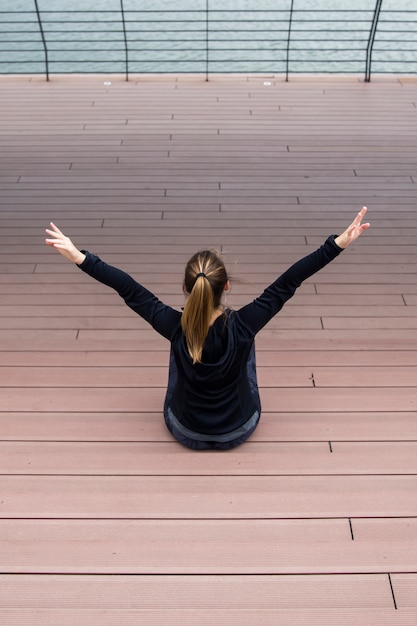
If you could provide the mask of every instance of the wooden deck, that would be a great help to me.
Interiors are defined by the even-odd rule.
[[[414,626],[417,622],[417,284],[416,146],[417,80],[386,77],[367,84],[353,78],[293,78],[289,84],[275,78],[218,77],[206,84],[197,78],[158,78],[126,82],[116,77],[73,77],[0,79],[1,206],[0,313],[0,624],[10,626],[163,626],[169,625],[286,626]],[[51,219],[82,246],[127,270],[172,306],[181,307],[183,265],[194,250],[213,245],[223,250],[236,281],[227,304],[236,308],[252,298],[290,263],[318,246],[328,234],[339,232],[364,204],[373,228],[337,260],[302,286],[296,296],[257,338],[257,357],[263,404],[262,422],[251,441],[228,453],[195,453],[174,442],[164,427],[161,412],[167,375],[168,345],[122,304],[118,296],[90,279],[44,245],[44,230]]]

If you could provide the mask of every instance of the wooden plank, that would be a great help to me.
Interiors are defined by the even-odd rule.
[[[276,610],[268,608],[226,610],[208,609],[153,609],[149,610],[143,609],[118,608],[110,610],[102,609],[82,609],[83,626],[112,626],[116,623],[122,623],[127,626],[164,626],[168,623],[174,626],[180,626],[190,620],[198,620],[199,626],[214,626],[224,619],[229,626],[253,626],[254,612],[264,626],[295,626],[321,626],[327,622],[347,626],[368,626],[372,623],[381,626],[414,626],[417,618],[417,610],[371,609],[344,608],[308,609],[295,608]],[[80,610],[76,608],[54,609],[36,609],[4,609],[3,614],[7,624],[13,626],[21,626],[25,624],[32,626],[54,626],[58,623],[62,626],[72,626],[80,619]]]
[[[113,576],[103,577],[93,576],[86,578],[82,576],[42,576],[24,575],[17,579],[9,575],[1,576],[3,604],[4,608],[15,608],[18,601],[20,609],[51,609],[76,607],[85,610],[119,610],[123,607],[136,611],[166,610],[185,611],[215,610],[217,617],[224,611],[288,610],[296,608],[305,610],[330,609],[351,609],[392,610],[392,597],[387,576],[379,574],[364,575],[318,576],[201,576]]]
[[[413,369],[417,360],[417,350],[367,350],[362,352],[355,350],[341,349],[337,351],[309,350],[262,350],[259,345],[257,352],[257,366],[259,370],[276,367],[278,372],[282,369],[298,368],[318,371],[332,367],[333,371],[337,372],[341,369],[357,367],[367,371],[383,363],[385,368],[390,368],[395,373],[396,366],[404,370]],[[40,350],[35,344],[36,350],[30,351],[11,352],[6,350],[0,350],[0,367],[92,367],[92,368],[121,366],[126,368],[148,366],[168,366],[168,354],[163,354],[155,350],[141,350],[136,348],[129,351],[118,349],[111,350],[83,349],[78,351],[66,352],[62,344],[56,351]]]
[[[415,541],[417,537],[417,518],[411,517],[409,518],[391,518],[375,520],[376,519],[357,519],[351,520],[352,530],[355,541],[362,541],[366,542],[373,541],[378,541],[385,542],[389,541],[394,543],[399,542]]]
[[[162,411],[158,413],[111,413],[90,413],[86,412],[74,413],[63,412],[59,413],[54,412],[50,413],[32,411],[25,413],[0,413],[0,441],[27,441],[31,440],[48,441],[157,441],[167,441],[172,442],[172,437],[166,428],[163,420]]]
[[[417,367],[412,365],[404,367],[397,366],[393,368],[388,366],[357,367],[352,367],[346,368],[342,367],[332,368],[314,367],[313,373],[315,385],[318,387],[338,386],[336,387],[368,387],[372,386],[374,388],[390,386],[395,387],[412,387],[417,379]],[[415,362],[417,362],[417,355],[414,355]]]
[[[392,316],[388,318],[383,317],[355,318],[350,317],[342,318],[323,317],[323,326],[327,329],[337,329],[342,328],[346,330],[364,330],[368,329],[373,330],[382,330],[397,329],[399,325],[400,316]],[[417,329],[417,323],[415,318],[411,317],[401,319],[401,327],[405,330],[411,332]]]
[[[69,329],[86,331],[91,337],[91,333],[108,333],[112,337],[117,338],[117,333],[126,333],[126,337],[135,338],[139,340],[147,337],[151,340],[155,333],[146,322],[126,309],[118,307],[114,308],[115,317],[96,316],[93,306],[89,313],[82,317],[73,316],[67,317],[60,315],[49,317],[46,310],[43,316],[39,309],[35,317],[10,316],[6,318],[0,318],[0,330],[15,330],[20,328],[24,330],[33,329],[45,330],[50,329]],[[293,318],[289,317],[280,319],[278,327],[282,330],[286,329],[294,331],[298,330],[306,332],[320,331],[322,327],[318,317]],[[178,310],[180,308],[177,304],[174,308]],[[60,313],[65,314],[64,309]]]
[[[161,407],[158,411],[152,412],[85,412],[38,412],[33,410],[26,412],[0,412],[0,440],[5,441],[147,441],[173,441],[164,424]],[[366,412],[350,413],[334,411],[327,413],[263,413],[260,424],[251,438],[251,442],[286,441],[310,442],[319,441],[417,441],[417,423],[413,412]]]
[[[90,388],[74,387],[53,387],[31,388],[30,395],[22,395],[20,388],[11,387],[5,388],[0,399],[0,411],[71,411],[116,412],[120,411],[136,412],[161,411],[165,394],[164,387],[144,387],[114,388],[95,388],[92,380]],[[299,387],[295,390],[287,387],[280,389],[279,396],[274,388],[265,387],[261,389],[261,398],[264,411],[271,412],[291,412],[334,413],[336,403],[352,412],[372,411],[370,412],[389,411],[394,412],[415,411],[416,399],[414,387],[390,387],[380,388],[378,394],[370,392],[370,388],[351,389],[347,388],[329,388]]]
[[[97,387],[146,387],[166,387],[168,376],[168,367],[146,366],[140,367],[131,365],[131,367],[84,367],[80,366],[63,368],[59,367],[0,367],[1,386],[14,387]],[[299,384],[302,378],[300,374],[299,382],[294,375],[292,379],[295,384]],[[292,377],[288,377],[288,382]]]
[[[23,329],[19,330],[0,331],[0,351],[8,352],[13,351],[18,352],[37,351],[41,353],[46,352],[92,351],[97,352],[139,352],[160,351],[169,356],[169,343],[151,330],[141,332],[141,336],[134,337],[135,341],[130,340],[134,331],[114,331],[93,331],[88,338],[84,330],[78,333],[71,330],[53,330],[48,333],[44,330]],[[270,352],[274,354],[278,351],[295,350],[305,350],[314,355],[316,350],[321,351],[325,349],[343,356],[344,351],[367,351],[374,352],[379,350],[396,352],[401,350],[416,351],[417,343],[408,331],[393,337],[387,331],[379,335],[367,331],[366,336],[359,331],[351,336],[338,334],[332,336],[329,332],[312,335],[313,331],[309,331],[308,342],[301,331],[297,333],[263,330],[256,339],[257,353]]]
[[[252,441],[332,441],[397,441],[417,440],[417,426],[414,412],[393,412],[385,411],[375,412],[369,411],[343,412],[336,409],[332,412],[325,413],[299,412],[279,412],[263,413],[258,428],[254,433]]]
[[[215,476],[219,474],[218,454],[205,454],[203,465],[197,455],[177,443],[137,442],[80,442],[76,443],[56,442],[0,442],[0,474],[69,475],[164,475],[168,473],[179,475],[208,475]],[[330,446],[325,442],[307,442],[263,443],[249,442],[241,448],[229,451],[221,461],[221,472],[230,476],[259,475],[338,475],[371,474],[384,475],[399,474],[410,475],[417,474],[417,442],[398,442],[331,442]]]
[[[269,411],[278,411],[284,407],[286,411],[305,412],[335,412],[335,402],[341,407],[353,412],[378,411],[415,411],[416,405],[415,388],[403,388],[387,387],[378,389],[378,393],[372,392],[371,387],[358,389],[348,388],[319,388],[307,389],[299,388],[296,393],[290,389],[284,389],[279,393],[279,401],[271,388],[265,388],[261,391],[264,410]]]
[[[129,352],[117,351],[107,351],[99,352],[94,350],[90,351],[77,350],[66,352],[61,344],[61,348],[55,352],[34,350],[33,352],[24,351],[20,352],[0,351],[0,363],[1,367],[8,366],[9,368],[18,367],[49,367],[53,368],[62,367],[68,368],[77,367],[82,367],[105,368],[110,367],[114,368],[118,366],[128,368],[132,368],[144,366],[151,367],[168,367],[169,359],[169,354],[154,350],[145,351],[133,350]]]
[[[104,387],[166,387],[168,378],[168,368],[166,363],[163,367],[133,364],[128,367],[94,366],[84,367],[79,365],[75,367],[50,367],[46,366],[24,367],[0,366],[0,386],[9,387]],[[264,387],[309,387],[313,386],[311,370],[304,368],[287,368],[281,367],[268,368],[258,367],[258,374],[259,384]],[[411,380],[413,372],[411,368],[406,370]],[[405,377],[404,386],[410,385],[409,378]]]
[[[336,372],[344,369],[356,367],[368,371],[382,364],[394,372],[397,367],[406,370],[409,366],[411,370],[417,363],[417,352],[413,350],[404,350],[390,351],[377,349],[373,350],[369,347],[363,351],[355,349],[349,351],[342,346],[340,351],[304,350],[279,350],[273,351],[257,350],[257,365],[261,367],[270,366],[268,367],[279,366],[285,363],[286,367],[307,367],[314,368],[315,372],[330,369]]]
[[[124,574],[301,574],[386,573],[386,559],[390,559],[390,573],[413,569],[417,553],[416,542],[410,539],[395,542],[369,541],[365,544],[351,539],[348,520],[292,521],[264,521],[252,522],[237,520],[214,523],[210,521],[134,521],[130,522],[108,521],[13,521],[1,522],[2,571],[7,573]],[[26,562],[22,565],[22,552]]]
[[[274,519],[356,517],[415,517],[417,506],[415,495],[417,486],[416,476],[253,476],[160,476],[82,476],[0,476],[2,499],[0,518],[109,519]],[[201,463],[201,454],[195,453],[195,457]]]
[[[279,349],[283,341],[290,340],[295,342],[299,341],[306,345],[314,341],[327,340],[332,341],[335,349],[339,339],[343,337],[344,341],[363,346],[367,342],[372,342],[379,345],[387,345],[383,342],[396,342],[397,345],[411,337],[411,342],[413,334],[408,327],[403,327],[399,323],[393,328],[384,328],[381,323],[381,328],[357,328],[346,329],[342,326],[336,329],[309,328],[308,318],[302,321],[295,320],[286,322],[281,318],[270,322],[267,329],[263,329],[260,335],[258,343],[267,343],[271,349]],[[81,329],[77,337],[83,341],[107,341],[111,340],[120,341],[127,340],[141,342],[146,338],[142,334],[150,331],[120,330],[93,330]],[[0,338],[2,338],[2,331],[0,331]],[[5,340],[8,333],[4,333]],[[318,322],[312,318],[314,323]]]
[[[378,324],[384,324],[388,327],[392,320],[398,325],[400,319],[402,328],[409,328],[417,316],[417,307],[401,305],[397,307],[371,306],[363,307],[359,305],[351,307],[348,316],[344,306],[321,306],[311,305],[307,307],[293,303],[284,309],[277,317],[267,324],[269,329],[285,324],[289,325],[294,318],[299,325],[308,324],[310,320],[322,318],[326,328],[345,328],[349,330],[369,324],[378,329]],[[67,296],[67,303],[34,305],[30,307],[30,313],[32,317],[58,317],[79,319],[83,317],[104,318],[114,318],[121,317],[134,320],[139,327],[141,323],[141,318],[130,311],[121,300],[113,299],[113,305],[96,305],[71,304],[71,296]],[[26,307],[5,304],[2,308],[2,317],[27,317],[29,312]],[[184,297],[179,293],[177,297],[173,295],[169,304],[177,309],[184,304]],[[245,297],[241,304],[247,303],[249,298]],[[381,313],[376,315],[379,308]]]

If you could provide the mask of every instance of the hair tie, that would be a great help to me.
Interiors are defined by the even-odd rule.
[[[205,278],[206,278],[206,274],[204,272],[200,272],[196,274],[196,279],[201,276]]]

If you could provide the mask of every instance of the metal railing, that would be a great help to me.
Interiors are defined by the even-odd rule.
[[[283,74],[287,81],[292,73],[312,73],[363,74],[365,81],[370,81],[372,73],[417,74],[417,10],[405,8],[385,9],[381,0],[368,9],[338,9],[324,10],[297,8],[298,0],[267,1],[236,0],[230,9],[226,0],[196,0],[186,9],[187,0],[181,0],[179,9],[158,9],[158,0],[150,3],[151,9],[126,9],[129,0],[105,0],[106,10],[73,8],[64,10],[43,9],[37,0],[27,0],[33,10],[0,10],[0,74],[45,74],[48,81],[51,74],[80,73],[123,73],[127,81],[132,74],[186,73],[203,74],[208,81],[210,74],[222,73],[226,74],[241,73]],[[409,6],[405,0],[397,0],[396,6]],[[255,4],[261,8],[249,8]]]

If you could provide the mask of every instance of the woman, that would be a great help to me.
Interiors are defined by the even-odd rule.
[[[196,449],[227,449],[237,446],[250,436],[259,422],[261,407],[256,376],[254,337],[283,306],[303,281],[328,264],[355,240],[371,225],[362,222],[367,210],[365,206],[340,236],[331,235],[320,248],[294,264],[263,292],[261,296],[237,311],[221,307],[222,294],[230,288],[225,266],[219,255],[211,250],[199,252],[192,257],[186,266],[183,288],[188,298],[182,313],[164,304],[126,273],[105,263],[96,256],[86,251],[80,251],[52,222],[46,232],[49,236],[46,242],[92,277],[116,290],[128,306],[152,325],[155,330],[171,342],[171,351],[168,386],[164,407],[165,422],[172,435],[185,446]]]

